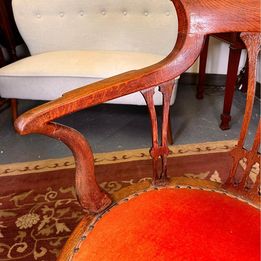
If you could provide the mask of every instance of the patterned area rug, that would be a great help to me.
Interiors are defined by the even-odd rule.
[[[83,218],[83,213],[78,203],[74,187],[74,161],[72,157],[55,159],[33,162],[0,165],[0,182],[1,186],[0,199],[0,260],[15,260],[28,261],[33,260],[50,261],[54,260],[77,224]],[[228,153],[235,145],[235,141],[223,141],[198,144],[183,145],[170,147],[171,152],[168,163],[168,175],[174,177],[189,177],[214,181],[221,183],[227,176],[227,170],[231,164],[231,158]],[[107,153],[95,154],[96,174],[99,184],[117,200],[117,193],[127,189],[131,185],[136,184],[135,189],[139,190],[139,183],[150,181],[152,167],[148,149],[135,150]]]

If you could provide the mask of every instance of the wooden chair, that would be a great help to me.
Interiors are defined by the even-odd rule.
[[[260,260],[260,227],[259,223],[260,213],[258,209],[260,202],[260,173],[254,178],[248,175],[254,164],[259,163],[260,157],[258,153],[260,142],[260,121],[251,151],[246,150],[244,146],[253,106],[256,75],[256,61],[260,46],[260,31],[259,0],[224,1],[204,0],[193,1],[187,0],[172,0],[177,10],[179,21],[179,29],[178,40],[172,52],[161,62],[140,70],[128,72],[66,93],[60,98],[25,113],[16,120],[16,129],[21,134],[39,133],[62,141],[72,150],[76,163],[76,188],[79,200],[84,210],[97,215],[90,224],[88,216],[82,220],[73,233],[60,255],[59,260],[254,260]],[[190,67],[199,55],[206,35],[220,32],[240,32],[247,49],[249,62],[247,103],[242,127],[237,145],[231,152],[233,162],[226,183],[214,189],[207,185],[195,186],[183,184],[183,186],[170,186],[167,174],[167,156],[169,151],[167,145],[167,129],[170,97],[172,85],[166,84]],[[153,161],[153,185],[149,191],[142,191],[113,204],[109,196],[100,189],[95,179],[93,157],[90,147],[82,135],[75,130],[54,122],[57,118],[136,91],[141,91],[148,105],[152,124],[152,144],[151,154]],[[153,102],[154,86],[159,86],[164,98],[162,132],[162,143],[159,142],[155,108]],[[246,168],[238,173],[239,161],[246,158]]]

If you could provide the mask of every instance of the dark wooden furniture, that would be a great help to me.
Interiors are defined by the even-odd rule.
[[[226,130],[230,128],[229,123],[231,120],[231,115],[230,115],[234,93],[237,80],[237,76],[240,59],[242,49],[245,49],[245,45],[240,37],[240,33],[233,32],[231,33],[224,33],[212,34],[211,36],[228,43],[230,47],[228,62],[227,76],[224,99],[223,112],[221,115],[221,122],[220,127],[222,130]],[[197,88],[197,95],[196,95],[198,99],[202,99],[204,95],[205,77],[205,72],[207,60],[208,46],[209,40],[209,36],[206,36],[206,39],[200,58],[199,80]]]
[[[0,67],[3,67],[5,65],[5,61],[2,49],[0,49]]]
[[[11,0],[0,0],[0,28],[2,32],[3,36],[0,41],[2,45],[6,48],[10,56],[12,62],[17,60],[16,47],[18,45],[23,43],[23,41],[19,33],[14,20],[11,3]]]
[[[14,20],[11,3],[11,0],[0,0],[0,27],[1,35],[0,44],[4,46],[6,49],[8,53],[10,58],[10,62],[15,62],[18,58],[16,52],[16,46],[23,43],[23,41],[19,33]],[[16,99],[10,99],[11,108],[13,121],[17,118],[17,103]],[[4,59],[3,55],[0,55],[0,60],[1,66],[5,65],[6,61]],[[2,54],[2,50],[0,53]]]
[[[0,49],[0,67],[4,66],[5,65],[5,61],[2,49]],[[6,99],[4,99],[0,97],[0,108],[6,103]],[[0,38],[1,36],[1,31],[0,33]]]
[[[172,86],[171,81],[191,66],[200,54],[206,35],[222,32],[243,32],[239,35],[247,47],[249,67],[248,74],[248,88],[246,108],[241,131],[237,145],[231,152],[233,162],[226,183],[221,187],[234,193],[235,197],[241,197],[253,204],[260,204],[259,188],[260,184],[260,172],[253,182],[249,177],[250,171],[255,163],[260,161],[258,150],[260,143],[260,121],[252,149],[246,150],[244,146],[253,106],[256,74],[256,63],[260,45],[260,29],[259,0],[244,0],[237,2],[230,0],[223,1],[205,0],[192,1],[188,0],[173,0],[179,19],[179,30],[178,39],[175,47],[168,57],[156,64],[141,70],[132,71],[65,93],[63,97],[33,109],[25,113],[17,119],[15,125],[18,132],[23,135],[34,133],[42,134],[63,141],[72,151],[76,161],[76,189],[80,203],[85,211],[92,213],[99,213],[103,211],[111,204],[112,200],[101,189],[97,184],[94,173],[93,156],[90,147],[84,137],[77,131],[54,122],[57,118],[136,91],[141,91],[148,105],[152,124],[152,145],[151,154],[153,161],[153,185],[158,186],[168,185],[167,166],[167,157],[169,152],[167,144],[167,129],[170,95]],[[83,240],[84,231],[88,228],[87,218],[84,218],[75,231],[62,252],[59,260],[69,260],[78,251],[85,251],[75,247]],[[153,101],[154,86],[160,86],[164,97],[162,133],[161,131],[162,142],[159,142],[155,107]],[[239,160],[246,158],[246,167],[240,177],[236,176]],[[250,207],[245,203],[246,208]]]

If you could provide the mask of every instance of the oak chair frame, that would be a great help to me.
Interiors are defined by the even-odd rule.
[[[172,52],[164,59],[158,63],[140,70],[130,71],[77,89],[66,93],[60,98],[33,109],[20,116],[15,123],[16,130],[23,135],[34,133],[42,134],[63,141],[72,151],[76,162],[76,190],[80,203],[86,212],[98,213],[111,205],[111,200],[107,194],[101,190],[96,181],[94,173],[94,163],[92,151],[88,143],[80,133],[73,129],[54,122],[54,120],[63,116],[107,101],[137,91],[141,91],[148,105],[152,124],[152,139],[153,143],[151,153],[153,160],[153,184],[167,184],[167,157],[168,153],[167,138],[167,129],[169,114],[169,103],[173,80],[191,66],[200,54],[206,35],[221,32],[242,32],[241,37],[246,46],[249,62],[247,104],[240,137],[236,148],[231,152],[234,159],[233,166],[225,186],[235,188],[234,178],[239,159],[247,158],[247,167],[241,180],[237,186],[253,199],[258,200],[258,194],[260,181],[258,176],[254,185],[249,187],[249,173],[254,163],[260,160],[258,149],[260,142],[260,122],[252,150],[249,152],[244,149],[244,143],[251,116],[254,99],[254,95],[256,76],[256,63],[260,45],[260,27],[259,0],[248,1],[244,0],[237,1],[231,0],[200,0],[196,1],[186,0],[172,0],[177,11],[179,23],[178,34],[178,39]],[[155,108],[152,99],[155,86],[160,86],[164,101],[163,110],[162,142],[159,143]],[[158,174],[158,163],[161,159],[162,171]],[[248,189],[243,189],[247,184]]]

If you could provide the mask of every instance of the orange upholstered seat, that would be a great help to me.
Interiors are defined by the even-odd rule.
[[[105,213],[99,215],[86,229],[82,236],[82,240],[75,249],[73,260],[82,261],[103,261],[163,260],[238,260],[260,260],[260,211],[254,207],[230,195],[211,190],[184,188],[176,189],[168,188],[153,190],[143,193],[137,197],[137,194],[125,199]]]

